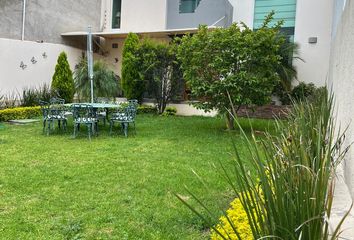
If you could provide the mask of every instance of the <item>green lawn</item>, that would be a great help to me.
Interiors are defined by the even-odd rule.
[[[231,198],[228,187],[213,166],[219,160],[228,166],[232,157],[231,135],[235,136],[235,143],[242,147],[242,143],[235,132],[231,133],[224,131],[224,120],[216,118],[190,117],[163,117],[144,115],[138,115],[137,124],[137,135],[125,138],[117,134],[113,137],[107,136],[108,129],[102,129],[99,137],[93,138],[91,142],[83,135],[76,139],[71,139],[72,125],[69,125],[68,134],[54,134],[49,137],[42,135],[40,123],[22,126],[8,125],[0,129],[0,239],[208,239],[208,228],[173,195],[178,192],[188,199],[183,185],[186,185],[210,206],[226,206]],[[207,190],[199,183],[192,171],[193,169],[211,185]],[[262,129],[270,122],[257,120],[254,125]]]

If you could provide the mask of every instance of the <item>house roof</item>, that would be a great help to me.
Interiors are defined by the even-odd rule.
[[[136,33],[143,36],[150,37],[167,37],[173,35],[177,35],[189,33],[194,33],[198,31],[198,28],[186,28],[184,29],[171,29],[155,31],[148,31],[134,32]],[[122,38],[126,38],[129,33],[130,32],[118,31],[117,30],[113,31],[93,32],[92,31],[92,35],[98,36],[111,39]],[[62,33],[61,36],[64,37],[73,37],[77,36],[78,37],[87,36],[88,33],[84,31],[78,31],[76,32],[70,32]],[[214,29],[218,27],[213,26],[209,26],[208,29]]]

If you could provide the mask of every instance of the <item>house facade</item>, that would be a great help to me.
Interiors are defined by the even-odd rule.
[[[73,69],[86,46],[87,27],[91,26],[95,41],[95,58],[104,59],[119,76],[122,62],[121,56],[124,40],[129,32],[134,32],[143,37],[149,37],[161,41],[170,41],[172,36],[196,32],[199,25],[203,24],[211,27],[227,27],[233,22],[243,22],[252,28],[257,29],[270,11],[275,10],[275,21],[284,20],[283,31],[300,46],[299,56],[302,60],[295,60],[293,64],[298,68],[298,81],[313,82],[317,85],[323,85],[327,82],[334,23],[339,20],[334,17],[335,7],[341,0],[190,0],[60,0],[1,0],[0,6],[0,61],[7,62],[6,66],[0,66],[3,80],[0,81],[1,92],[20,91],[23,87],[36,86],[44,82],[50,83],[54,70],[56,58],[60,51],[66,51]]]

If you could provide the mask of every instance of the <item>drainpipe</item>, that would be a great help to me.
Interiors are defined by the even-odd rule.
[[[22,21],[22,31],[21,38],[22,42],[24,40],[25,28],[25,24],[26,8],[26,0],[23,0],[23,6]]]

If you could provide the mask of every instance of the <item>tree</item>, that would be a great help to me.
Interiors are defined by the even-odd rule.
[[[149,40],[144,40],[141,44],[139,50],[140,54],[142,56],[142,64],[144,80],[146,84],[146,88],[149,95],[154,96],[156,100],[159,114],[162,114],[171,98],[181,93],[181,89],[183,85],[182,74],[179,63],[176,58],[176,46],[172,43],[170,44],[153,42]]]
[[[178,48],[178,58],[181,62],[181,65],[184,72],[184,77],[191,88],[192,93],[199,101],[194,104],[197,108],[207,111],[215,109],[226,115],[228,129],[234,129],[233,117],[231,113],[235,108],[236,112],[243,105],[262,105],[269,101],[274,87],[279,82],[279,77],[276,72],[276,68],[280,64],[281,58],[279,51],[280,46],[284,43],[285,39],[279,35],[279,30],[282,23],[280,22],[273,27],[268,26],[272,19],[273,14],[270,14],[265,21],[260,29],[253,31],[243,24],[243,31],[236,23],[227,28],[218,28],[211,31],[205,26],[200,27],[198,32],[192,36],[188,35],[180,39],[180,44]]]
[[[72,71],[71,70],[68,62],[66,53],[62,52],[59,56],[57,62],[57,64],[55,68],[55,72],[52,78],[51,91],[56,95],[62,98],[68,103],[72,102],[74,97],[75,89]]]
[[[143,78],[141,70],[141,57],[138,53],[139,45],[139,37],[133,33],[129,33],[125,41],[123,49],[122,58],[123,58],[122,63],[122,89],[126,98],[131,99],[136,99],[141,103],[145,89],[145,85],[143,81]]]
[[[114,74],[114,72],[108,68],[107,64],[101,60],[100,60],[94,62],[93,73],[94,97],[105,97],[112,98],[117,96],[119,89],[118,76]],[[91,88],[91,84],[88,75],[87,57],[82,57],[79,63],[75,66],[74,75],[75,84],[76,90],[80,98],[90,99],[91,93],[90,94]]]

